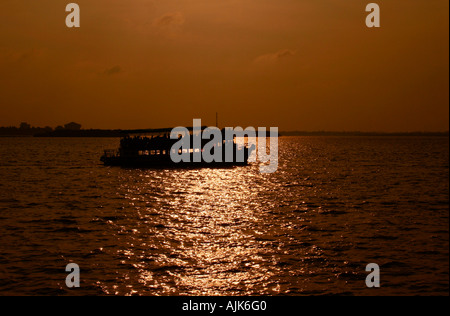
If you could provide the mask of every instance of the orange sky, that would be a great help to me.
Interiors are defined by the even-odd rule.
[[[24,120],[35,126],[54,126],[76,120],[86,128],[153,128],[192,124],[192,118],[202,118],[205,125],[214,125],[215,111],[219,112],[221,126],[278,126],[280,130],[387,131],[443,131],[449,129],[449,0],[375,0],[381,7],[381,29],[368,29],[365,25],[367,0],[143,0],[76,0],[81,8],[81,29],[68,29],[65,25],[65,7],[70,0],[0,0],[0,125],[17,125]]]

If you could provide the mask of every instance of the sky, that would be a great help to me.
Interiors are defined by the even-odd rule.
[[[81,27],[69,29],[65,26],[67,0],[0,0],[0,126],[16,126],[25,121],[34,126],[55,126],[75,121],[87,128],[161,128],[175,126],[191,126],[193,118],[201,118],[203,125],[215,125],[215,112],[219,112],[219,126],[277,127],[285,131],[375,131],[380,132],[449,131],[449,0],[374,0],[381,7],[381,28],[366,28],[366,0],[74,0],[81,8]]]

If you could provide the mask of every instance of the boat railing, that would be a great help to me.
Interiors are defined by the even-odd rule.
[[[111,158],[118,157],[120,155],[118,150],[110,149],[106,150],[104,150],[104,157]]]

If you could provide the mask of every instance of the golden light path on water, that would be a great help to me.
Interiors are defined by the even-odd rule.
[[[135,234],[143,234],[148,229],[148,240],[138,240],[150,249],[157,249],[163,252],[153,259],[153,264],[158,266],[156,274],[163,270],[167,273],[166,284],[160,284],[161,280],[156,280],[153,272],[148,269],[148,259],[134,264],[140,273],[139,282],[148,288],[165,286],[167,293],[180,294],[177,289],[189,289],[189,294],[204,295],[220,295],[225,290],[232,294],[240,294],[243,285],[249,290],[256,286],[268,290],[272,286],[275,292],[278,286],[269,283],[272,272],[259,264],[264,260],[260,249],[261,245],[254,237],[264,234],[258,231],[258,224],[261,220],[261,206],[254,202],[260,190],[256,184],[265,182],[264,176],[255,172],[249,177],[248,168],[231,168],[229,169],[208,169],[177,171],[170,175],[170,180],[160,177],[161,184],[165,183],[158,192],[151,192],[154,188],[154,183],[141,182],[139,188],[133,187],[127,189],[128,193],[126,197],[132,207],[136,208],[141,221]],[[140,202],[155,203],[148,200],[143,201],[142,196],[152,195],[156,205],[164,206],[157,211],[162,215],[155,225],[155,206],[141,208],[137,206]],[[137,255],[134,249],[121,249],[130,259]],[[140,177],[144,179],[151,177],[148,171],[142,171]]]
[[[293,295],[366,293],[365,279],[367,262],[380,262],[385,272],[384,281],[393,285],[387,291],[395,291],[395,284],[401,284],[405,278],[413,278],[414,274],[404,275],[405,267],[421,265],[410,252],[412,238],[409,232],[417,229],[417,222],[433,223],[432,234],[440,237],[431,244],[428,233],[414,235],[416,252],[431,251],[448,243],[440,233],[443,219],[448,221],[443,187],[439,188],[427,205],[435,205],[436,212],[423,213],[423,208],[409,194],[418,188],[410,185],[409,160],[421,161],[424,150],[416,151],[407,141],[399,140],[388,142],[380,140],[330,139],[280,139],[280,163],[275,174],[261,174],[258,163],[249,166],[225,169],[171,170],[143,170],[111,169],[109,179],[117,179],[117,187],[110,188],[122,206],[117,212],[118,216],[109,221],[111,235],[117,238],[116,244],[105,251],[112,257],[107,269],[115,262],[121,262],[114,275],[97,284],[105,294],[171,295]],[[429,190],[440,174],[432,169],[432,164],[423,166],[424,170],[432,170],[429,177],[422,179],[422,190]],[[436,158],[436,166],[445,161],[445,154]],[[413,281],[421,285],[431,280],[427,278]],[[386,161],[393,161],[397,168],[386,167]],[[430,145],[418,140],[419,147]],[[425,267],[434,265],[424,260]],[[379,152],[374,155],[373,148],[378,148]],[[406,184],[397,190],[398,183]],[[390,187],[390,193],[386,195],[386,187]],[[405,172],[398,173],[399,168],[404,168]]]

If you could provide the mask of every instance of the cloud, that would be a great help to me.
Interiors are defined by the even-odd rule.
[[[158,18],[153,21],[153,25],[159,28],[167,28],[178,27],[182,26],[185,22],[185,20],[184,15],[180,12],[174,12],[172,13],[168,13]]]
[[[104,71],[104,74],[108,76],[110,76],[114,75],[119,74],[122,70],[120,66],[115,66],[111,68]]]
[[[261,64],[274,63],[279,61],[285,59],[292,57],[296,55],[296,51],[288,49],[284,49],[274,53],[266,54],[258,57],[253,61],[257,64]]]
[[[37,48],[31,48],[33,49],[23,50],[1,49],[0,52],[0,60],[5,61],[12,63],[19,63],[32,60],[36,61],[36,60],[45,56],[47,52],[43,49]]]

